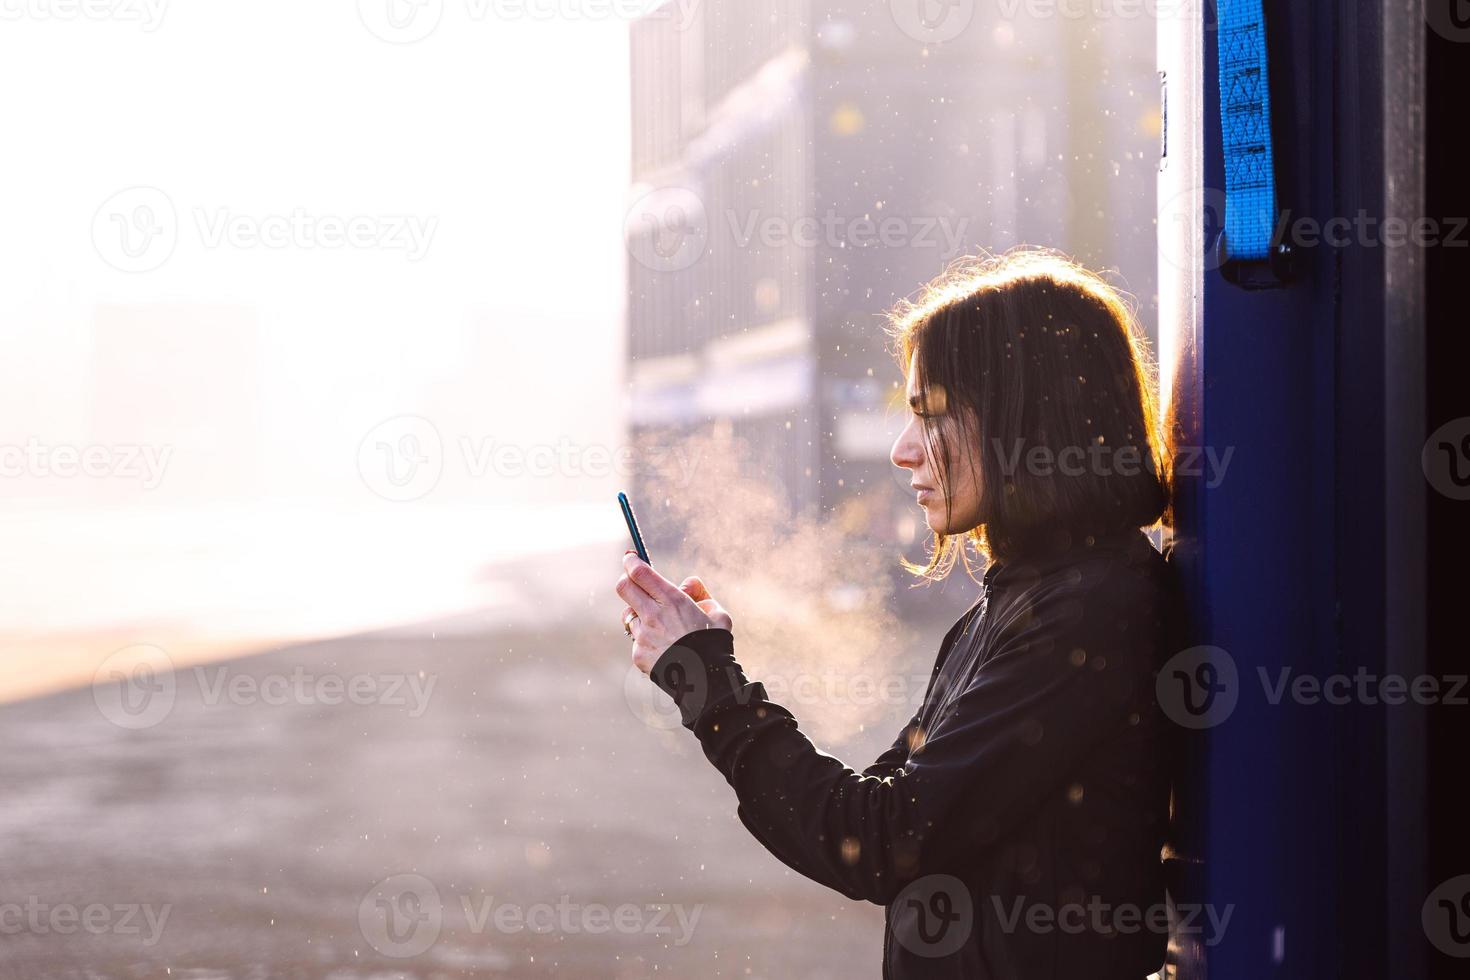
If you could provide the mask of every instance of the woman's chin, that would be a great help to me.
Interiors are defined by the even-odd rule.
[[[978,521],[953,520],[953,515],[946,516],[941,502],[938,506],[930,504],[923,507],[925,523],[932,532],[938,534],[946,536],[956,536],[967,533],[978,526]]]
[[[948,521],[942,511],[937,512],[927,507],[924,510],[924,520],[930,531],[937,534],[946,535],[950,534]]]

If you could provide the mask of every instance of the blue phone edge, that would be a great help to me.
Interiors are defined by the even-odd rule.
[[[619,491],[618,500],[636,551],[642,561],[651,565],[649,557],[629,499],[624,491]]]

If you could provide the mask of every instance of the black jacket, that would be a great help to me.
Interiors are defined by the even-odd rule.
[[[1062,532],[986,569],[981,597],[946,633],[920,710],[879,759],[860,773],[813,746],[786,708],[768,700],[762,683],[748,681],[734,657],[731,631],[711,628],[686,635],[660,657],[649,677],[679,705],[683,722],[737,793],[739,819],[770,852],[799,873],[849,896],[886,906],[884,978],[959,977],[989,980],[1140,980],[1162,966],[1168,937],[1161,852],[1168,815],[1167,727],[1154,699],[1155,675],[1176,639],[1178,604],[1167,564],[1142,532],[1078,538]]]

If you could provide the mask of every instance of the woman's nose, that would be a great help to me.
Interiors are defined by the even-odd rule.
[[[906,427],[896,441],[890,452],[890,460],[896,466],[906,469],[916,469],[921,459],[918,452],[917,441],[910,438],[910,427]]]

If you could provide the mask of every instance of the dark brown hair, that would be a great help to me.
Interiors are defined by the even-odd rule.
[[[888,315],[892,352],[906,376],[915,351],[916,389],[927,403],[938,387],[949,426],[924,421],[925,441],[947,503],[952,500],[950,472],[960,450],[979,454],[981,523],[962,538],[935,532],[927,567],[902,562],[909,571],[932,580],[947,576],[967,536],[982,557],[1004,560],[1047,531],[1099,535],[1170,524],[1171,445],[1159,415],[1155,367],[1133,312],[1117,289],[1057,250],[1023,246],[998,256],[962,257],[922,289],[917,300],[902,300]]]

